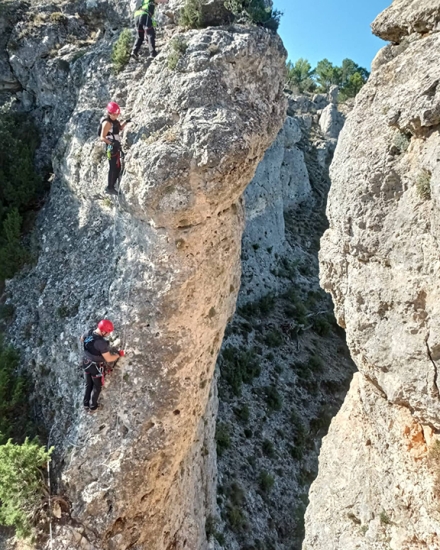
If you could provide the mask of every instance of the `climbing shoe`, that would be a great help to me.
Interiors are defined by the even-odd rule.
[[[158,52],[154,50],[153,52],[150,52],[149,57],[151,58],[155,58],[158,54]]]
[[[132,51],[131,54],[132,57],[137,60],[139,59],[139,56],[137,52]]]
[[[107,187],[105,191],[106,191],[107,194],[116,195],[118,195],[118,192],[113,188]]]

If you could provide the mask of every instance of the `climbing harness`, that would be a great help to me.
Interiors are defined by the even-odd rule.
[[[87,374],[91,374],[92,378],[101,378],[103,388],[105,384],[105,377],[112,372],[115,364],[116,364],[117,360],[111,365],[105,362],[96,362],[85,359],[83,361],[83,372]],[[87,370],[94,366],[100,374],[93,375]]]

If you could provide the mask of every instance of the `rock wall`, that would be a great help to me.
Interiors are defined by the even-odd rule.
[[[326,433],[330,419],[339,409],[347,391],[354,370],[342,333],[335,325],[330,298],[319,288],[318,257],[319,240],[327,226],[324,211],[329,184],[328,169],[334,147],[334,138],[324,138],[320,123],[324,112],[328,113],[328,123],[336,122],[342,118],[336,109],[327,109],[333,96],[289,96],[288,116],[283,128],[260,164],[253,180],[245,192],[245,226],[242,249],[242,277],[237,310],[227,328],[219,360],[219,410],[217,427],[218,467],[217,517],[211,519],[209,532],[219,548],[227,550],[255,549],[299,550],[302,542],[305,505],[310,484],[317,474],[317,458],[322,437]]]
[[[8,299],[17,310],[9,331],[12,342],[22,349],[24,364],[32,370],[35,388],[35,402],[55,447],[54,473],[58,474],[58,488],[70,498],[73,524],[57,527],[54,548],[136,549],[163,550],[206,548],[204,521],[214,506],[215,454],[212,448],[216,403],[212,374],[226,323],[233,312],[240,279],[240,252],[243,215],[241,196],[262,157],[283,123],[286,105],[283,95],[285,52],[279,37],[258,27],[216,27],[179,33],[186,46],[174,71],[166,64],[173,47],[168,40],[177,29],[170,27],[156,59],[130,63],[120,75],[111,73],[110,52],[118,33],[116,28],[128,22],[130,2],[90,2],[67,7],[75,13],[62,18],[51,14],[52,5],[42,5],[37,27],[20,38],[20,27],[14,27],[10,40],[15,40],[9,61],[24,90],[19,98],[40,122],[44,131],[42,159],[52,147],[54,176],[49,200],[39,218],[37,236],[40,252],[35,266],[7,284]],[[82,412],[82,391],[78,360],[78,336],[103,316],[114,320],[118,342],[128,353],[108,379],[101,399],[102,407],[94,417]],[[120,102],[124,113],[134,117],[125,141],[125,172],[117,199],[103,196],[108,166],[101,145],[96,145],[96,126],[109,98]],[[91,37],[85,46],[66,39],[68,24],[85,39],[88,31]],[[18,23],[28,32],[30,22]]]
[[[304,550],[387,549],[397,550],[436,549],[440,547],[439,495],[435,480],[440,465],[428,457],[440,427],[438,372],[440,321],[438,273],[440,268],[438,238],[440,92],[439,87],[440,5],[438,1],[396,0],[373,24],[374,33],[394,42],[380,51],[374,60],[370,80],[361,92],[342,132],[331,169],[332,185],[329,197],[328,216],[331,225],[323,240],[321,255],[321,284],[333,296],[338,323],[345,328],[351,354],[360,372],[355,378],[343,408],[333,422],[321,452],[319,475],[312,487],[307,517]]]

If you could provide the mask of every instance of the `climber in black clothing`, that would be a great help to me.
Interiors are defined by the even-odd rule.
[[[91,330],[87,332],[81,337],[84,347],[83,367],[86,385],[83,403],[86,410],[92,412],[98,408],[98,398],[103,385],[103,380],[107,363],[113,363],[126,354],[123,350],[113,353],[110,349],[109,342],[104,338],[114,331],[113,323],[108,320],[101,320],[95,330]]]
[[[120,113],[120,106],[116,103],[112,101],[107,104],[107,117],[101,121],[100,139],[107,144],[107,155],[109,162],[108,185],[105,192],[112,194],[116,194],[115,185],[120,175],[121,169],[121,155],[123,154],[121,148],[121,139],[120,134],[130,120],[129,118],[123,123],[119,122],[118,117]]]
[[[138,54],[145,38],[148,44],[150,58],[151,57],[156,57],[157,53],[155,45],[155,27],[154,14],[157,3],[165,3],[169,0],[143,0],[140,8],[136,10],[134,14],[135,20],[135,26],[138,36],[133,48],[132,55],[136,58],[138,58]]]

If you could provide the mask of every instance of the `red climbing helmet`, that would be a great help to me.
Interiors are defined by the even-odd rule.
[[[114,326],[112,322],[110,320],[104,319],[99,322],[98,325],[99,330],[103,332],[110,333],[114,331]]]
[[[107,112],[110,114],[119,115],[120,113],[120,109],[119,105],[115,102],[112,101],[108,103],[107,108]]]

